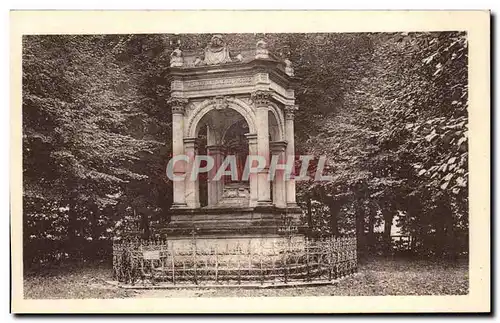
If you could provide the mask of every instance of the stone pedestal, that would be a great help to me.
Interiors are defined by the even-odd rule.
[[[215,247],[223,253],[230,253],[230,248],[237,248],[241,251],[252,249],[255,254],[262,248],[270,248],[271,244],[286,248],[287,239],[292,239],[296,245],[300,245],[300,241],[304,241],[307,228],[300,223],[300,209],[283,210],[273,206],[257,207],[244,208],[228,207],[216,207],[187,210],[176,210],[172,217],[170,224],[165,228],[160,229],[160,233],[166,235],[172,248],[176,248],[176,254],[184,250],[192,250],[193,239],[196,239],[197,248],[205,248],[212,251]],[[279,249],[272,252],[279,254]],[[228,255],[229,259],[235,260]]]

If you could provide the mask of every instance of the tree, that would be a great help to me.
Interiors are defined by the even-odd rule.
[[[28,36],[24,38],[23,57],[23,172],[25,217],[36,217],[41,205],[54,205],[68,208],[66,233],[61,232],[58,239],[68,240],[68,246],[74,245],[76,237],[96,238],[92,232],[81,233],[87,223],[93,229],[100,220],[110,223],[109,219],[100,219],[99,213],[108,206],[115,204],[130,183],[145,181],[152,175],[148,168],[137,167],[139,162],[147,161],[147,156],[154,156],[164,143],[147,128],[152,125],[159,129],[158,118],[146,112],[138,85],[142,76],[139,72],[131,73],[127,66],[120,63],[110,49],[120,43],[122,36]],[[26,232],[31,228],[25,226],[25,237],[34,236]]]
[[[436,237],[448,236],[446,247],[438,241],[439,248],[449,250],[458,228],[466,228],[464,221],[467,217],[467,46],[465,34],[456,33],[373,34],[369,36],[370,46],[357,54],[356,66],[344,80],[343,103],[331,114],[322,114],[315,126],[319,130],[306,140],[307,152],[317,155],[327,153],[331,164],[329,170],[335,179],[331,182],[311,185],[306,189],[316,189],[319,185],[335,196],[349,196],[362,205],[366,199],[380,206],[386,222],[386,240],[390,239],[390,225],[395,214],[402,214],[401,224],[403,230],[421,238],[426,237],[437,231]],[[364,225],[357,228],[364,231]],[[364,209],[358,212],[365,214]]]

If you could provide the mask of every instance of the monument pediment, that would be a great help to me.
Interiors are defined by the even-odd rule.
[[[230,65],[245,64],[257,60],[270,62],[275,64],[278,69],[290,76],[293,76],[293,69],[291,69],[291,62],[288,58],[282,59],[279,58],[268,50],[267,43],[263,40],[258,41],[254,48],[232,48],[226,43],[221,35],[214,35],[205,48],[193,51],[188,50],[184,51],[179,48],[175,48],[171,54],[171,62],[170,66],[174,68],[198,68]]]

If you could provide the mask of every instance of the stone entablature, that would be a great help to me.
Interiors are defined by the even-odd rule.
[[[284,105],[294,104],[295,96],[292,87],[294,83],[293,79],[277,68],[276,64],[270,64],[267,62],[254,61],[247,64],[242,63],[227,65],[229,64],[210,66],[206,66],[190,68],[171,68],[172,83],[171,84],[171,95],[176,97],[193,98],[214,96],[228,94],[234,95],[249,94],[257,90],[268,90],[272,91],[272,96],[274,100]]]

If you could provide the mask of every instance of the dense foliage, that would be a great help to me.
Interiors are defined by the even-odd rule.
[[[297,151],[301,154],[328,155],[328,171],[334,178],[329,182],[300,182],[299,200],[315,235],[357,233],[361,244],[374,245],[373,234],[384,223],[385,240],[389,242],[391,226],[395,217],[402,232],[413,235],[424,252],[432,254],[455,254],[466,249],[468,227],[467,68],[467,39],[465,33],[345,34],[226,34],[227,43],[234,49],[254,46],[258,39],[266,38],[273,53],[292,60],[299,82],[296,94],[300,108],[296,117]],[[163,173],[170,153],[171,117],[166,105],[169,92],[168,58],[172,43],[181,38],[183,49],[200,49],[207,43],[211,35],[59,35],[55,36],[25,36],[23,43],[23,138],[24,242],[39,247],[24,255],[27,261],[41,261],[48,253],[71,257],[71,253],[85,252],[73,248],[84,241],[107,241],[121,230],[128,218],[140,218],[145,235],[150,221],[167,221],[171,197],[170,184]],[[89,253],[103,248],[96,243]]]

